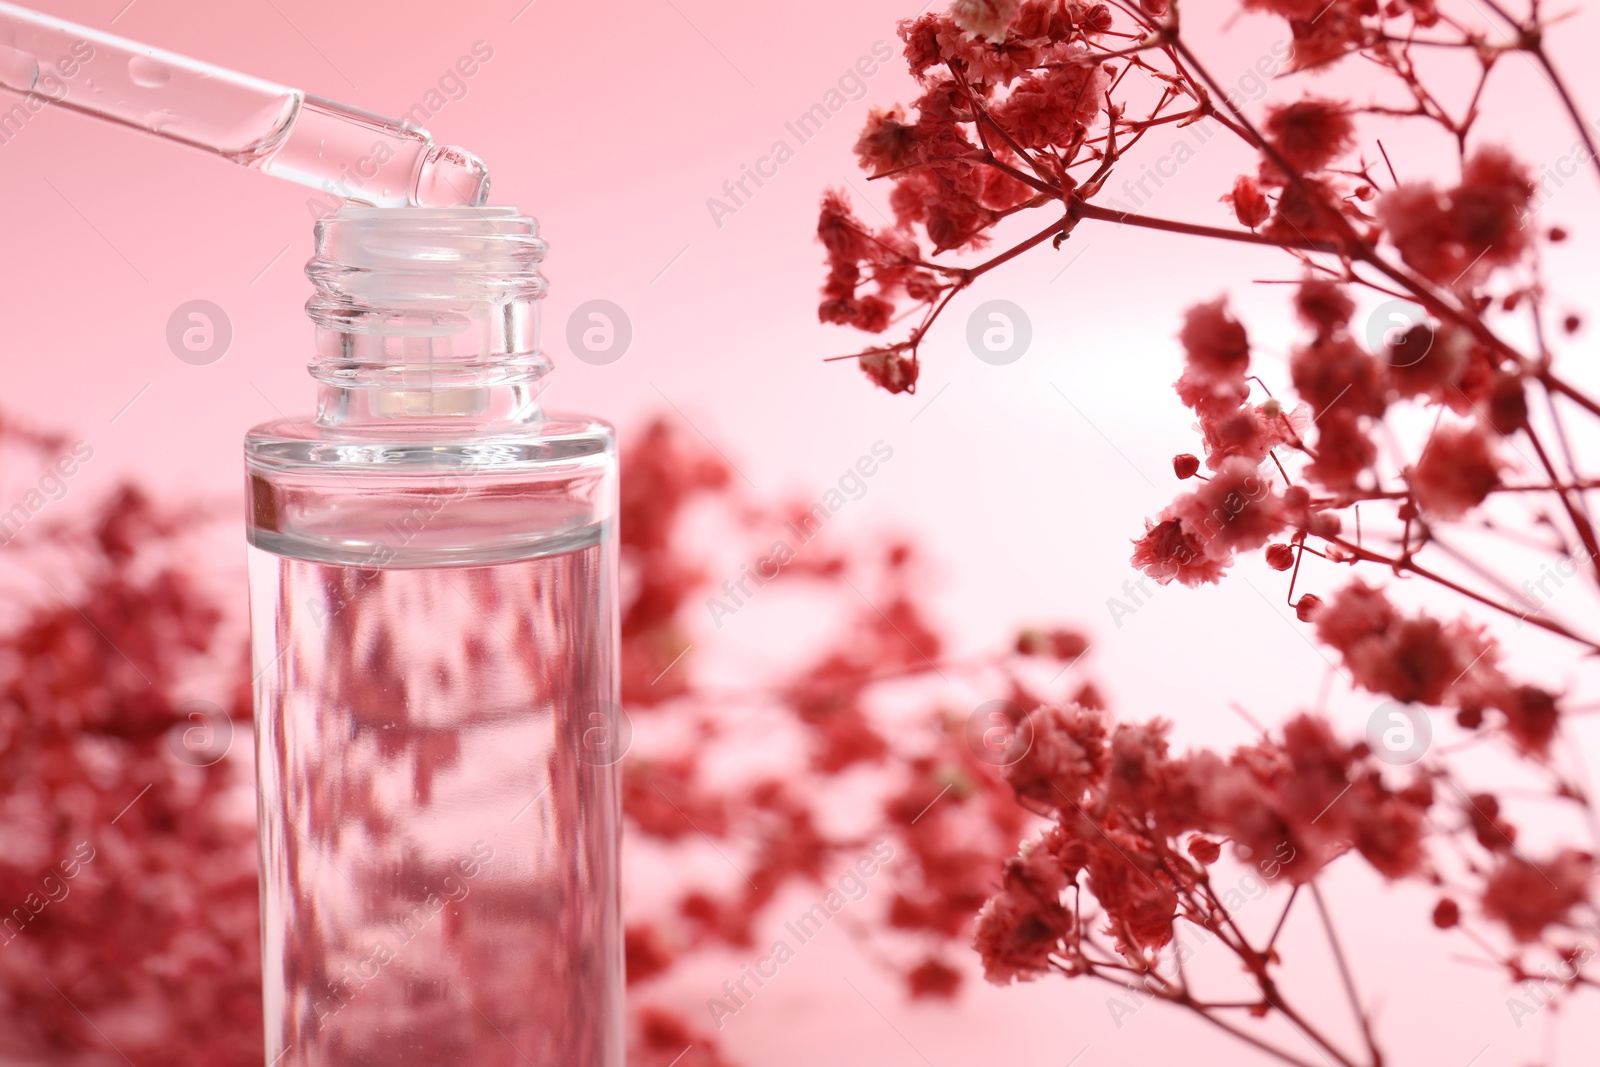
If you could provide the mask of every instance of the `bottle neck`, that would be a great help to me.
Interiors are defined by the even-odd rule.
[[[306,308],[316,328],[316,351],[309,370],[319,383],[318,424],[353,433],[369,428],[387,433],[409,430],[478,432],[540,421],[539,395],[550,364],[539,350],[539,303],[548,285],[538,269],[546,248],[533,221],[508,208],[383,209],[349,206],[317,224],[316,254],[306,269],[316,289]]]
[[[351,387],[323,384],[319,389],[315,421],[321,426],[353,432],[370,429],[388,434],[397,431],[455,431],[476,433],[509,430],[536,425],[544,419],[537,386],[464,387],[448,389],[429,388]]]

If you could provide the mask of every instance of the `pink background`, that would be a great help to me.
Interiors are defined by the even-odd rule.
[[[552,245],[545,341],[558,366],[548,394],[554,406],[598,413],[627,428],[657,410],[690,420],[762,493],[814,495],[881,438],[895,456],[823,536],[872,539],[891,527],[913,530],[937,560],[934,596],[963,653],[995,647],[1019,621],[1075,620],[1096,632],[1095,675],[1121,713],[1174,717],[1180,740],[1231,746],[1249,736],[1230,699],[1271,721],[1313,702],[1327,666],[1288,618],[1281,577],[1252,561],[1220,589],[1165,589],[1116,627],[1105,606],[1130,576],[1127,542],[1176,491],[1169,458],[1196,445],[1189,417],[1166,386],[1177,374],[1176,322],[1183,306],[1229,287],[1278,383],[1290,331],[1280,291],[1247,280],[1293,276],[1280,254],[1086,225],[1059,254],[1040,249],[960,299],[932,339],[920,393],[896,398],[870,389],[850,365],[821,360],[859,347],[859,336],[815,322],[821,255],[812,235],[820,190],[849,179],[869,221],[887,198],[860,178],[849,149],[868,107],[909,98],[910,82],[893,63],[802,146],[783,125],[811,107],[913,7],[884,0],[775,5],[703,0],[387,2],[136,0],[39,1],[49,12],[389,114],[407,112],[481,39],[495,54],[429,124],[437,138],[476,150],[494,170],[494,200],[537,214]],[[127,473],[171,492],[238,501],[240,436],[249,425],[311,406],[303,265],[310,251],[309,191],[52,108],[0,147],[0,296],[6,313],[4,410],[82,435],[96,456],[71,483],[72,499],[90,499]],[[749,1063],[1064,1063],[1255,1062],[1245,1051],[1156,1006],[1114,1024],[1103,988],[1054,982],[1009,991],[978,988],[955,1009],[912,1004],[833,927],[720,1035]],[[1552,1011],[1517,1030],[1499,975],[1444,962],[1467,945],[1425,929],[1431,897],[1344,871],[1330,886],[1397,1062],[1494,1067],[1530,1062],[1551,1041],[1559,1064],[1590,1062],[1600,1026],[1571,1012],[1551,1034]],[[1499,73],[1488,125],[1537,166],[1571,150],[1539,75],[1514,56]],[[1558,306],[1583,301],[1594,289],[1596,190],[1587,174],[1565,185],[1543,211],[1578,233],[1550,259]],[[1221,224],[1216,198],[1249,163],[1219,137],[1148,205],[1157,214]],[[1027,309],[1035,330],[1030,351],[1009,367],[980,363],[964,343],[965,317],[983,300],[1002,295]],[[595,297],[614,301],[630,315],[635,339],[620,362],[596,368],[569,357],[564,330],[573,307]],[[235,328],[230,352],[209,367],[180,363],[164,343],[168,314],[195,297],[221,304]],[[1284,35],[1279,21],[1245,16],[1223,35],[1204,29],[1213,72],[1232,82]],[[1579,11],[1552,45],[1582,100],[1600,104],[1596,15]],[[706,201],[783,138],[797,151],[736,213],[716,223]],[[759,604],[700,639],[728,660],[769,661],[757,636],[770,631]],[[684,1004],[702,1003],[741,960],[674,980]],[[1401,177],[1418,174],[1439,144],[1385,140]],[[1523,632],[1511,663],[1537,675],[1566,663]],[[1332,707],[1357,730],[1375,701],[1335,686]],[[1233,7],[1211,0],[1187,11],[1191,25],[1217,27]],[[1289,951],[1320,959],[1310,925],[1290,932]],[[1350,1033],[1336,1001],[1326,1000],[1335,1029]],[[1313,574],[1308,589],[1332,587],[1339,575]],[[1319,91],[1362,93],[1346,79]],[[1149,140],[1151,163],[1171,146]]]

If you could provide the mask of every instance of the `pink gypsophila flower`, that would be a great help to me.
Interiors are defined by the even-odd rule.
[[[1063,147],[1072,144],[1095,119],[1102,105],[1107,76],[1101,65],[1079,44],[1060,52],[1049,69],[1030,73],[1017,82],[1009,95],[992,109],[993,116],[1025,148]]]
[[[1500,473],[1506,464],[1497,455],[1489,432],[1477,425],[1447,426],[1437,428],[1411,472],[1411,484],[1420,508],[1439,519],[1458,519],[1482,502],[1502,484]]]
[[[1078,805],[1087,793],[1099,787],[1108,763],[1108,721],[1104,713],[1072,704],[1066,706],[1044,705],[1030,715],[1031,730],[1019,730],[1013,737],[1005,756],[1012,761],[1003,774],[1018,795],[1050,807]]]
[[[1530,242],[1532,230],[1523,223],[1536,188],[1528,170],[1502,149],[1489,146],[1477,150],[1464,164],[1461,184],[1445,193],[1426,183],[1409,183],[1389,192],[1378,203],[1378,215],[1391,241],[1407,264],[1437,283],[1452,285],[1479,279],[1494,267],[1512,264],[1522,257]]]
[[[1161,513],[1159,524],[1147,522],[1145,535],[1136,541],[1132,563],[1163,585],[1175,579],[1190,587],[1218,580],[1236,551],[1262,547],[1287,525],[1288,515],[1283,496],[1273,490],[1271,483],[1251,461],[1235,456],[1225,461],[1213,476],[1195,491],[1181,496]]]
[[[1021,0],[955,0],[950,9],[952,19],[960,28],[970,34],[997,43],[1004,39],[1008,28],[1018,13]]]
[[[1426,615],[1401,616],[1381,590],[1357,580],[1339,592],[1316,614],[1317,638],[1343,655],[1344,664],[1358,684],[1372,692],[1387,694],[1398,700],[1440,706],[1458,684],[1469,686],[1481,684],[1481,679],[1467,673],[1477,667],[1479,675],[1493,672],[1494,642],[1478,628],[1463,623],[1445,624]]]
[[[1326,488],[1337,491],[1355,488],[1361,474],[1372,466],[1377,457],[1377,448],[1361,417],[1352,409],[1336,406],[1321,415],[1316,423],[1315,459],[1305,467],[1303,473]]]
[[[869,112],[867,121],[853,148],[862,166],[870,175],[893,170],[917,159],[917,127],[904,122],[906,112],[898,105],[887,109],[874,107]]]
[[[1229,313],[1225,296],[1193,306],[1186,313],[1179,337],[1185,352],[1185,370],[1175,384],[1181,402],[1198,413],[1231,414],[1248,395],[1249,341],[1244,326]]]
[[[1225,565],[1204,554],[1202,543],[1185,529],[1181,521],[1171,515],[1169,508],[1161,513],[1160,522],[1152,523],[1146,519],[1146,533],[1134,542],[1135,546],[1131,561],[1134,566],[1163,585],[1175,580],[1188,587],[1217,582],[1225,571]]]
[[[1270,144],[1290,165],[1303,172],[1321,170],[1350,148],[1355,132],[1347,104],[1315,97],[1306,97],[1294,102],[1270,108],[1265,121],[1265,133]]]
[[[1004,985],[1016,980],[1031,980],[1049,972],[1049,957],[1071,928],[1071,917],[1060,905],[1046,906],[1029,896],[1003,892],[991,898],[984,904],[976,919],[973,945],[983,962],[985,978],[991,983]]]
[[[1482,900],[1483,914],[1504,924],[1516,940],[1523,943],[1538,942],[1547,926],[1565,923],[1573,909],[1588,899],[1588,885],[1595,861],[1591,855],[1568,848],[1551,861],[1533,862],[1515,854],[1504,855],[1499,866],[1488,878]]]
[[[1309,406],[1302,404],[1287,412],[1275,398],[1256,406],[1243,405],[1233,412],[1223,415],[1212,415],[1208,409],[1201,409],[1199,425],[1205,443],[1207,467],[1215,470],[1231,457],[1241,457],[1258,464],[1265,460],[1271,450],[1280,445],[1299,446],[1312,425]]]
[[[1331,338],[1346,329],[1355,311],[1355,304],[1345,285],[1323,278],[1312,276],[1303,280],[1297,290],[1294,303],[1296,312],[1301,321],[1313,329],[1318,338]]]
[[[1235,456],[1222,464],[1215,474],[1195,491],[1176,500],[1172,507],[1173,512],[1202,544],[1204,552],[1213,559],[1229,561],[1235,551],[1260,548],[1285,528],[1287,518],[1281,494],[1274,492],[1271,482],[1253,462]]]
[[[1258,228],[1266,222],[1270,214],[1270,204],[1256,181],[1248,176],[1242,175],[1237,177],[1231,191],[1221,196],[1220,201],[1229,204],[1233,209],[1236,217],[1240,224],[1252,229]]]

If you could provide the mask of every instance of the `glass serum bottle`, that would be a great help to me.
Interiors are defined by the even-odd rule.
[[[374,208],[351,205],[317,223],[309,312],[316,330],[317,415],[260,425],[246,438],[250,590],[261,847],[266,1063],[275,1067],[621,1067],[622,957],[618,890],[620,710],[617,704],[616,466],[613,430],[598,420],[545,413],[538,399],[549,361],[539,352],[538,306],[547,284],[538,269],[546,248],[533,221],[508,208]]]

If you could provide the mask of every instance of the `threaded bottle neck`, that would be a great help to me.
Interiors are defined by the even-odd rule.
[[[377,208],[350,205],[316,223],[316,252],[306,269],[315,289],[306,309],[316,328],[316,350],[309,369],[322,386],[318,422],[341,425],[404,421],[525,421],[538,417],[537,396],[550,363],[540,350],[538,303],[548,287],[538,268],[547,250],[534,221],[511,208]]]

